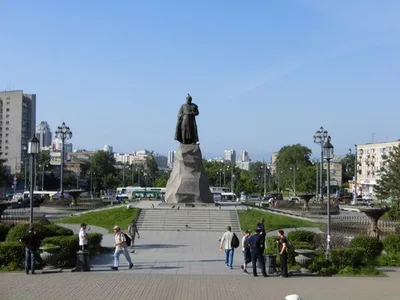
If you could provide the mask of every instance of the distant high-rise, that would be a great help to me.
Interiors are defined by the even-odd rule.
[[[250,164],[251,160],[247,151],[242,151],[239,159],[236,163],[236,166],[241,169],[243,170],[247,170],[248,171],[250,167]]]
[[[172,168],[174,163],[175,157],[175,153],[177,152],[173,151],[169,151],[168,153],[167,164],[169,168]]]
[[[36,134],[35,134],[39,141],[40,149],[47,148],[45,147],[50,147],[52,142],[52,133],[49,124],[45,121],[41,121],[41,123],[40,124],[36,126]]]
[[[104,151],[109,153],[113,153],[113,147],[109,145],[104,145],[103,150]]]
[[[241,161],[244,162],[248,162],[250,161],[248,152],[246,151],[242,151],[241,156]]]
[[[277,160],[279,152],[273,152],[271,155],[271,162],[270,169],[271,175],[274,175],[276,173],[277,169]]]
[[[224,161],[230,163],[234,163],[236,160],[236,151],[232,149],[230,150],[225,150],[224,153]]]
[[[6,91],[0,92],[0,158],[6,160],[5,165],[12,174],[21,172],[22,163],[27,157],[27,152],[28,140],[35,134],[36,116],[36,94],[24,94],[22,90],[16,90],[14,91]]]

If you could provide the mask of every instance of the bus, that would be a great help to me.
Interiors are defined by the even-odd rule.
[[[121,187],[117,188],[116,199],[119,200],[133,200],[139,198],[141,198],[163,200],[165,197],[166,188],[154,187],[137,187],[130,186],[126,187]]]
[[[234,202],[238,201],[237,197],[235,193],[227,192],[223,193],[221,193],[221,202]]]

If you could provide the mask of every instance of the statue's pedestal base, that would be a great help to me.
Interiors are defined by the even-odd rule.
[[[205,173],[204,170],[201,151],[199,145],[195,144],[191,145],[181,144],[180,145],[175,154],[174,166],[167,184],[166,189],[165,202],[168,203],[214,203],[212,194],[210,190],[208,178]]]

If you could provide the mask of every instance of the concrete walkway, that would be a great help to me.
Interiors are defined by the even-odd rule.
[[[240,248],[235,250],[233,270],[225,267],[225,253],[219,251],[219,240],[223,233],[186,231],[144,231],[140,232],[141,238],[136,240],[135,253],[131,257],[135,265],[132,271],[127,269],[128,264],[124,256],[120,256],[120,272],[126,272],[138,274],[172,274],[235,275],[242,275],[240,265],[244,262]],[[91,263],[95,271],[108,271],[113,261],[112,253],[105,253],[91,259]],[[89,225],[91,232],[97,232],[103,234],[102,247],[114,248],[114,236],[101,227],[93,226]],[[79,231],[79,224],[59,224],[59,225],[72,230],[76,233]],[[315,232],[319,232],[318,228],[301,227],[296,230],[309,230]],[[277,236],[277,230],[267,233],[267,236]],[[282,229],[287,233],[297,229],[291,228]],[[241,233],[237,233],[239,238],[243,237]]]

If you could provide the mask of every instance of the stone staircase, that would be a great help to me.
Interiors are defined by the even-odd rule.
[[[231,226],[234,232],[240,232],[240,226],[237,213],[235,209],[224,210],[209,208],[182,208],[178,210],[170,208],[156,208],[152,209],[142,209],[137,220],[137,225],[139,230],[150,231],[200,231],[225,232],[227,226]]]

